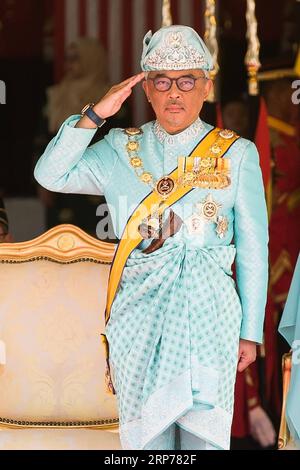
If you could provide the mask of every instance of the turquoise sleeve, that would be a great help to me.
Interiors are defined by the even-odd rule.
[[[268,219],[264,188],[261,169],[259,163],[259,156],[255,145],[251,141],[242,156],[239,171],[239,178],[234,208],[234,238],[237,251],[236,256],[236,263],[237,289],[241,301],[243,313],[240,338],[259,343],[263,343],[263,328],[267,296],[268,276]]]
[[[98,195],[104,194],[105,188],[109,181],[116,163],[118,156],[111,144],[114,136],[114,130],[110,131],[108,135],[100,141],[89,147],[89,145],[97,130],[98,129],[86,129],[74,127],[80,118],[80,115],[72,115],[62,125],[57,134],[49,143],[43,154],[38,161],[34,170],[34,177],[40,185],[49,190],[55,192]]]

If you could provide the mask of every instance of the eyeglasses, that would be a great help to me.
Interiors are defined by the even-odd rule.
[[[153,78],[149,78],[147,79],[153,81],[155,87],[157,91],[164,92],[170,90],[174,81],[175,81],[177,86],[179,90],[186,92],[191,91],[195,86],[195,84],[196,80],[203,79],[207,79],[207,77],[203,76],[195,78],[193,77],[188,76],[184,76],[177,78],[161,77],[157,77]]]

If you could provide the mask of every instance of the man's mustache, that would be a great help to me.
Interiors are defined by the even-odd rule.
[[[184,108],[184,104],[181,102],[176,100],[172,100],[172,101],[167,102],[166,107],[171,106],[169,105],[174,105],[179,106]]]

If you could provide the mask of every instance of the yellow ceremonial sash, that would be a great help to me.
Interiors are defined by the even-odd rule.
[[[157,207],[158,214],[162,214],[166,208],[170,207],[184,196],[194,189],[193,187],[178,185],[175,191],[169,195],[165,201],[156,191],[153,191],[142,200],[129,218],[114,256],[109,275],[105,316],[105,325],[108,322],[112,304],[114,300],[122,275],[126,262],[131,253],[140,243],[143,239],[142,235],[139,233],[138,228],[142,220],[146,217],[151,215],[153,211],[153,207]],[[214,128],[201,140],[186,160],[199,156],[204,157],[208,155],[212,157],[212,151],[218,142],[218,154],[213,156],[220,158],[224,156],[231,146],[240,136],[230,131],[222,131],[218,128]],[[109,351],[108,343],[105,334],[101,334],[106,351],[107,365],[108,370],[105,375],[109,376],[109,365],[108,361]],[[178,166],[173,172],[168,175],[171,179],[178,181]],[[219,136],[223,132],[225,137]]]
[[[161,196],[157,192],[153,192],[146,196],[144,200],[140,202],[138,206],[128,220],[121,239],[118,245],[111,267],[108,284],[107,299],[105,316],[106,324],[109,318],[110,311],[122,274],[126,262],[130,254],[139,244],[143,239],[138,230],[142,218],[151,214],[151,210],[155,206],[161,204],[158,210],[161,215],[166,208],[174,204],[194,188],[188,187],[183,187],[179,186],[176,191],[171,194],[166,201],[163,201]],[[219,136],[220,129],[214,127],[201,141],[193,151],[190,156],[206,155],[216,140]],[[230,147],[239,137],[235,134],[230,138],[223,139],[222,153],[217,156],[222,158]],[[178,177],[178,166],[169,176],[177,182]],[[139,210],[142,204],[143,210]]]

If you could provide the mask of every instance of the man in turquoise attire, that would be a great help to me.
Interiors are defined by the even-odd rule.
[[[203,41],[193,29],[185,26],[170,26],[145,35],[141,65],[143,72],[113,87],[97,104],[85,107],[81,115],[72,116],[63,123],[55,138],[50,142],[35,168],[35,177],[41,185],[52,191],[91,194],[104,194],[110,207],[115,232],[120,240],[111,269],[107,303],[105,337],[110,350],[107,359],[110,390],[118,396],[121,442],[124,449],[229,449],[236,370],[243,371],[256,358],[256,344],[262,343],[268,272],[268,241],[267,214],[258,153],[254,144],[235,135],[232,131],[216,129],[201,120],[199,114],[212,86],[208,73],[213,67],[212,58]],[[145,124],[139,129],[113,129],[100,141],[89,147],[98,126],[117,112],[132,92],[132,88],[143,79],[144,91],[156,114],[156,120]],[[231,265],[236,260],[237,286],[231,276]],[[169,222],[173,229],[165,230]]]

